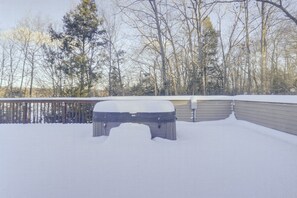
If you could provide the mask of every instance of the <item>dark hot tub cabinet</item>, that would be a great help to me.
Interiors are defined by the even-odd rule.
[[[108,136],[111,129],[118,126],[123,123],[135,123],[147,125],[150,129],[152,139],[153,138],[158,137],[165,138],[171,140],[176,140],[176,120],[175,111],[174,107],[172,103],[168,101],[138,101],[106,101],[97,103],[94,108],[93,115],[93,136]]]

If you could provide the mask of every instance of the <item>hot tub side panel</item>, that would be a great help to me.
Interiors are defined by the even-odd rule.
[[[93,117],[93,137],[100,136],[108,136],[111,129],[118,126],[123,123],[135,123],[147,125],[150,129],[152,138],[157,137],[165,138],[172,140],[176,140],[176,123],[175,112],[163,113],[141,113],[137,114],[121,113],[104,113],[94,112]]]
[[[176,123],[174,122],[168,122],[159,124],[154,122],[131,122],[134,123],[143,124],[149,127],[150,129],[151,134],[152,138],[158,137],[172,140],[176,140]],[[106,123],[100,122],[94,122],[93,125],[93,135],[94,137],[99,136],[109,136],[110,132],[112,128],[120,126],[123,122],[110,122]]]

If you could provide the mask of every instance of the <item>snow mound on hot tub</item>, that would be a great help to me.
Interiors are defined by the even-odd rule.
[[[128,101],[105,101],[97,103],[94,108],[94,112],[125,112],[134,113],[141,112],[154,113],[167,112],[171,112],[175,111],[174,105],[169,101],[144,101],[146,100],[141,101],[139,100],[135,101],[131,100],[126,100]]]

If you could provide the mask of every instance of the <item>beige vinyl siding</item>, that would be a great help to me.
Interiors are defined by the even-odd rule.
[[[297,104],[277,103],[262,102],[246,101],[235,101],[235,115],[237,119],[247,121],[264,126],[270,128],[289,133],[297,135]]]
[[[176,113],[177,121],[192,121],[192,111],[190,107],[190,101],[188,100],[174,100],[170,101],[172,102],[176,110]]]
[[[209,101],[203,100],[204,101],[200,100],[202,101],[197,101],[197,110],[196,115],[197,121],[205,121],[218,120],[228,118],[232,111],[231,105],[232,101],[230,100],[207,100]]]

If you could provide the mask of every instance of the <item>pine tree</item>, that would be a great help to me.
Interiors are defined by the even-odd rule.
[[[56,54],[56,58],[61,60],[62,64],[60,68],[67,79],[68,89],[67,96],[90,96],[92,88],[96,82],[100,79],[100,65],[99,54],[101,49],[105,42],[105,30],[102,29],[102,24],[103,22],[99,17],[97,13],[97,7],[94,0],[82,0],[80,4],[73,10],[67,13],[63,18],[63,32],[57,32],[51,27],[49,32],[53,41],[59,44],[59,52],[53,54]]]
[[[203,21],[202,28],[202,40],[203,46],[202,50],[203,56],[203,65],[202,72],[204,72],[205,81],[206,83],[206,90],[207,94],[218,94],[219,90],[223,89],[222,88],[223,80],[222,70],[219,68],[218,63],[218,35],[217,31],[213,28],[213,26],[209,17],[208,17]]]

